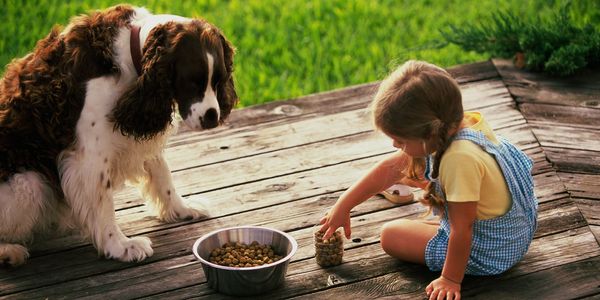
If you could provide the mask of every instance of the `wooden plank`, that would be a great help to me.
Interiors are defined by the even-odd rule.
[[[523,103],[519,105],[519,110],[524,116],[528,122],[543,125],[566,125],[572,127],[579,127],[600,130],[600,109],[584,107],[572,107],[560,105],[556,105],[532,103]]]
[[[555,165],[558,170],[565,172],[572,172],[583,173],[600,174],[600,153],[596,151],[583,150],[548,147],[544,147],[544,151],[551,162]]]
[[[590,228],[600,243],[600,216],[600,175],[596,175],[571,173],[566,173],[562,172],[558,174],[573,197],[574,201],[583,215]]]
[[[506,105],[496,105],[484,108],[481,108],[477,110],[481,113],[486,122],[492,127],[494,131],[500,132],[508,128],[511,128],[516,126],[525,125],[527,121],[519,111],[511,104]]]
[[[585,174],[569,173],[559,172],[558,175],[569,191],[574,198],[579,198],[600,200],[600,175],[594,174]]]
[[[495,130],[496,133],[508,139],[512,143],[520,149],[524,151],[540,146],[535,136],[532,131],[527,124],[523,124],[523,125]]]
[[[579,208],[579,207],[571,198],[567,197],[565,198],[540,204],[538,211],[538,227],[534,236],[537,238],[553,234],[563,231],[570,230],[581,227],[587,226],[587,222]]]
[[[578,150],[584,150],[600,152],[600,143],[596,142],[600,140],[600,131],[584,128],[576,128],[568,126],[563,126],[557,125],[549,126],[541,125],[533,123],[529,125],[542,146],[543,148],[548,147],[569,149]]]
[[[532,174],[535,175],[552,171],[556,171],[554,167],[551,162],[547,160],[546,154],[541,147],[533,147],[535,148],[526,149],[524,152],[533,160],[534,164],[533,171],[532,169]]]
[[[488,60],[489,61],[459,65],[448,68],[447,71],[461,84],[469,82],[479,81],[487,79],[495,78],[499,76],[495,66],[493,65],[492,61]]]
[[[517,102],[552,104],[575,107],[579,107],[600,108],[600,89],[598,85],[600,81],[600,73],[596,72],[588,71],[578,75],[565,78],[557,78],[544,74],[525,71],[516,69],[510,60],[492,59],[493,62],[506,85]]]
[[[594,225],[589,225],[590,229],[594,235],[596,239],[596,240],[600,245],[600,226]]]
[[[562,182],[555,172],[548,172],[542,174],[534,175],[534,193],[538,199],[539,203],[547,202],[568,197],[569,195],[567,190]]]
[[[600,226],[600,200],[594,200],[574,198],[573,200],[583,215],[588,224],[598,226]]]

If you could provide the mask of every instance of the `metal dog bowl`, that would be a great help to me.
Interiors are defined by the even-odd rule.
[[[210,287],[220,293],[237,296],[247,296],[261,294],[274,289],[283,283],[290,260],[297,250],[298,246],[294,238],[284,232],[270,228],[253,226],[242,226],[228,228],[211,232],[196,240],[193,246],[193,253],[200,262]],[[237,242],[249,244],[254,241],[263,244],[272,245],[276,253],[284,257],[273,263],[255,267],[238,268],[219,265],[209,261],[211,251],[228,242]]]

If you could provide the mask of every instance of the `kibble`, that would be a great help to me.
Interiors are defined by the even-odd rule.
[[[323,267],[334,266],[342,264],[343,252],[344,249],[343,244],[343,238],[339,230],[335,232],[329,239],[323,239],[324,232],[316,230],[314,234],[315,244],[315,255],[317,263],[318,264]]]
[[[213,249],[210,255],[209,262],[224,266],[241,268],[261,266],[267,264],[273,263],[281,259],[283,257],[277,254],[276,254],[273,246],[259,243],[257,241],[253,241],[250,245],[238,242],[230,242],[226,243],[221,247]]]

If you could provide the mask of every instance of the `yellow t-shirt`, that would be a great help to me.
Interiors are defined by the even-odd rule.
[[[450,145],[442,157],[439,174],[440,183],[445,192],[447,202],[464,202],[477,201],[477,219],[489,219],[503,215],[509,210],[512,204],[509,190],[501,170],[493,156],[484,151],[481,147],[468,140],[455,140]],[[490,141],[497,144],[498,142],[494,133],[481,114],[477,112],[466,112],[462,123],[470,129],[483,132]]]

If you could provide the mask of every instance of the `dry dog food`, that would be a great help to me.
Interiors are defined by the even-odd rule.
[[[246,267],[253,267],[260,266],[278,261],[283,257],[276,254],[272,246],[264,244],[260,244],[256,241],[254,241],[249,245],[244,243],[236,242],[235,243],[231,242],[226,243],[222,246],[211,251],[209,261],[216,264],[231,267],[237,267],[241,268]]]
[[[342,263],[343,253],[344,248],[343,245],[343,238],[339,230],[334,233],[329,239],[324,240],[323,238],[324,232],[316,230],[314,234],[315,244],[315,254],[316,260],[319,265],[324,267],[340,265]]]

